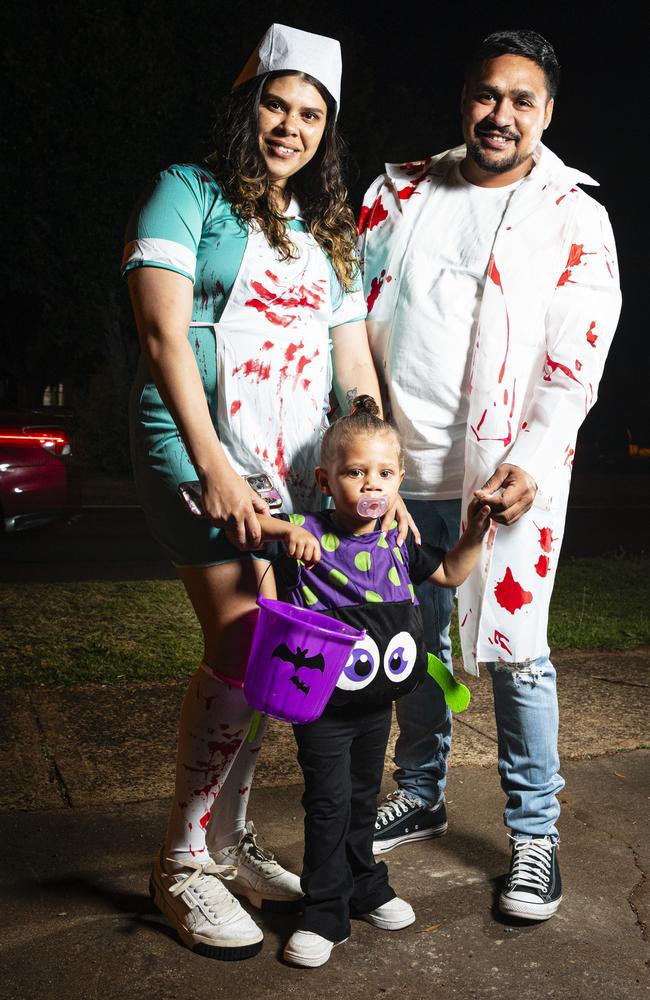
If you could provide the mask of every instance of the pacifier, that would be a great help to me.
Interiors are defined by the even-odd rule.
[[[372,496],[364,495],[359,498],[357,505],[357,512],[360,516],[365,517],[378,518],[383,516],[389,508],[389,498],[384,494],[377,496]]]

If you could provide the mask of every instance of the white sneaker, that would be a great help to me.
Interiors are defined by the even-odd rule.
[[[286,961],[299,966],[310,968],[318,967],[326,963],[329,959],[333,948],[349,939],[347,938],[334,943],[314,932],[303,930],[297,930],[292,935],[284,949],[283,956]]]
[[[229,883],[229,888],[236,894],[243,895],[258,909],[273,911],[295,910],[303,897],[299,877],[280,866],[271,852],[261,847],[257,842],[257,833],[253,824],[250,820],[237,845],[224,848],[211,856],[218,865],[231,865],[237,867],[237,874]]]
[[[361,915],[361,918],[376,927],[385,930],[393,931],[401,929],[413,923],[416,919],[414,911],[409,903],[398,897],[397,896],[366,914]]]
[[[183,943],[191,950],[206,957],[224,960],[238,960],[251,957],[261,951],[263,933],[222,882],[222,878],[232,878],[234,871],[232,867],[215,865],[212,861],[205,862],[183,861],[183,869],[171,875],[163,869],[161,853],[154,860],[149,889],[152,899],[159,910],[173,925]]]

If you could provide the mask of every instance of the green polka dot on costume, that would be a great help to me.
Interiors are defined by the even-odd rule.
[[[382,603],[383,599],[380,595],[375,592],[371,591],[365,591],[365,598],[367,603]]]
[[[301,590],[306,603],[309,606],[313,605],[318,602],[317,596],[306,586],[302,586]]]
[[[411,595],[411,601],[414,602],[415,600],[415,594],[414,587],[412,583],[409,583],[408,587],[410,595]]]
[[[400,578],[397,570],[394,566],[390,568],[388,573],[388,577],[391,583],[396,586],[400,586]]]
[[[340,571],[336,569],[330,570],[328,575],[334,584],[340,586],[345,586],[349,582],[349,578],[345,574]]]
[[[397,560],[402,564],[404,563],[403,557],[401,551],[399,547],[395,546],[393,549],[393,552]]]
[[[385,534],[382,532],[377,543],[377,546],[381,548],[388,548],[388,544],[385,537]]]
[[[370,570],[371,566],[371,554],[367,551],[361,551],[355,555],[354,562],[357,569],[366,572]]]
[[[333,552],[337,550],[340,544],[340,540],[334,533],[324,533],[321,539],[321,544],[322,548],[329,552]]]
[[[300,514],[289,514],[289,521],[293,524],[298,526],[302,526],[305,521],[305,517]]]

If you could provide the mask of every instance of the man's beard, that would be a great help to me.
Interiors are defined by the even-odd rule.
[[[518,150],[519,137],[516,132],[508,128],[493,124],[488,127],[478,125],[475,131],[476,139],[467,146],[468,154],[480,168],[487,172],[498,174],[504,173],[518,166],[522,161]],[[513,146],[509,155],[499,160],[492,159],[485,153],[480,144],[480,140],[483,135],[489,135],[495,132],[510,140]]]
[[[511,154],[496,160],[485,154],[478,140],[467,144],[467,150],[468,154],[476,164],[483,170],[490,173],[497,174],[505,173],[516,167],[522,162],[516,142],[513,142]]]

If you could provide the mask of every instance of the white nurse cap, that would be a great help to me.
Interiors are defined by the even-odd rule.
[[[339,107],[342,66],[340,43],[335,39],[280,24],[273,24],[264,35],[235,82],[234,88],[255,77],[271,72],[290,70],[306,73],[318,80],[326,89]]]

